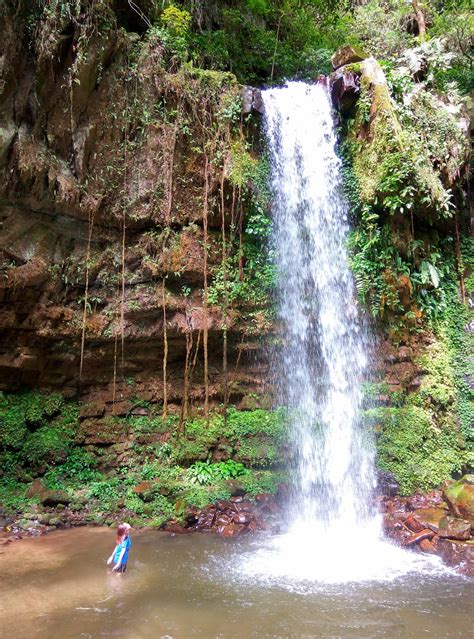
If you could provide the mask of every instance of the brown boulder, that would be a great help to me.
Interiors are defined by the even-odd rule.
[[[443,508],[423,508],[413,511],[412,518],[418,522],[421,526],[432,529],[436,534],[439,528],[440,522],[446,515],[447,511]]]
[[[466,540],[470,539],[471,525],[470,521],[456,518],[449,516],[445,516],[440,520],[438,534],[440,538],[447,538],[459,540]]]
[[[466,541],[453,540],[445,538],[439,538],[438,547],[438,553],[442,558],[444,562],[450,566],[458,567],[460,572],[468,576],[474,576],[474,540]]]
[[[249,524],[251,520],[255,518],[251,513],[245,512],[240,512],[233,516],[233,522],[239,524]]]
[[[435,533],[431,530],[427,528],[415,533],[406,539],[404,543],[407,547],[416,543],[420,543],[422,540],[434,538]]]
[[[432,542],[429,539],[425,538],[420,541],[418,545],[421,550],[426,553],[431,554],[436,554],[436,549]]]
[[[42,493],[40,498],[42,505],[47,506],[68,505],[71,501],[71,499],[67,492],[60,490],[47,490]]]
[[[152,487],[152,483],[149,481],[143,481],[138,484],[132,488],[132,492],[136,494],[141,497],[142,496],[149,491]]]
[[[330,76],[331,98],[334,105],[336,107],[343,113],[348,113],[354,106],[358,99],[360,90],[359,85],[359,77],[354,73],[343,68],[337,70]]]
[[[448,484],[444,489],[444,495],[449,504],[451,511],[458,517],[468,519],[474,524],[474,475],[465,475],[459,480]]]
[[[31,485],[28,489],[26,496],[27,498],[40,497],[47,491],[47,487],[43,484],[41,480],[37,479]]]

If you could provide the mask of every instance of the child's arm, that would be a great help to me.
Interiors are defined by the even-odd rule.
[[[113,571],[114,571],[120,567],[126,549],[125,546],[124,546],[121,551],[118,559],[115,565],[112,570]]]
[[[107,561],[107,565],[110,565],[112,563],[113,559],[116,549],[116,547],[115,547]]]

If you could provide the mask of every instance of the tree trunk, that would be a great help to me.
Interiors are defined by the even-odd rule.
[[[426,40],[426,28],[425,17],[423,12],[418,1],[419,0],[412,0],[412,4],[414,11],[416,20],[418,25],[419,33],[419,37],[422,42]]]

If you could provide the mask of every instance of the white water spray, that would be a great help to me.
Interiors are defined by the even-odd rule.
[[[356,526],[373,516],[369,507],[374,486],[373,457],[374,448],[371,436],[363,431],[358,420],[361,404],[361,385],[366,366],[367,338],[358,318],[353,280],[347,261],[345,243],[348,231],[346,206],[341,191],[340,161],[335,152],[335,138],[329,100],[324,86],[291,83],[287,88],[264,91],[266,126],[272,171],[274,239],[279,276],[279,312],[284,333],[284,342],[279,373],[282,399],[294,413],[294,429],[297,452],[297,489],[294,518],[312,526],[323,523],[325,527]]]
[[[272,174],[274,232],[273,240],[279,274],[279,316],[283,333],[283,342],[278,370],[281,402],[290,408],[297,458],[294,504],[291,516],[292,526],[287,534],[272,539],[269,546],[257,549],[246,566],[252,574],[287,583],[302,581],[341,582],[392,578],[429,565],[431,569],[439,569],[439,561],[417,557],[383,541],[381,535],[380,517],[372,508],[374,486],[374,445],[371,433],[364,430],[359,418],[362,399],[361,386],[366,368],[369,340],[358,315],[353,279],[348,265],[345,244],[348,232],[347,209],[341,190],[341,163],[335,152],[335,137],[329,98],[323,86],[292,82],[285,87],[264,91],[265,119]]]

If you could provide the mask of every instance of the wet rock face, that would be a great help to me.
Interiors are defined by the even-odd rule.
[[[440,538],[438,545],[438,553],[447,565],[457,568],[460,573],[470,577],[474,576],[474,540],[466,541],[458,541],[444,538]]]
[[[171,402],[182,403],[183,372],[189,333],[195,349],[206,322],[209,333],[209,370],[211,401],[222,402],[222,313],[216,308],[205,317],[202,295],[204,273],[203,228],[204,157],[196,149],[203,134],[197,118],[189,118],[190,104],[184,110],[187,134],[170,122],[169,114],[157,113],[163,104],[176,114],[186,95],[200,93],[198,79],[166,73],[159,42],[138,42],[136,37],[117,27],[110,3],[95,3],[88,16],[94,28],[83,34],[81,21],[60,25],[60,18],[51,12],[51,23],[37,23],[40,34],[36,49],[22,16],[8,5],[0,16],[0,62],[2,75],[0,99],[0,329],[3,337],[0,353],[0,389],[11,390],[24,386],[59,389],[71,395],[78,393],[90,405],[83,418],[99,418],[110,409],[116,335],[123,332],[125,346],[118,379],[140,378],[141,391],[155,395],[151,401],[162,402],[163,390],[160,374],[164,349],[164,314],[161,293],[162,280],[166,279],[165,304],[170,360],[169,370]],[[227,317],[229,370],[237,368],[228,386],[233,404],[263,388],[264,370],[252,370],[256,346],[242,340],[243,325],[235,308]],[[209,246],[218,244],[221,232],[220,177],[212,168],[209,178]],[[82,383],[78,380],[85,298],[86,260],[90,264]],[[137,64],[137,103],[131,99],[129,52],[142,45]],[[189,397],[201,404],[203,395],[202,361],[198,359]],[[260,92],[250,88],[244,96],[252,111],[262,111]],[[125,383],[115,388],[117,399],[126,400],[137,395],[137,389]],[[227,73],[221,90],[216,89],[215,100],[226,90],[240,91]],[[117,294],[124,254],[125,299]],[[209,250],[209,275],[220,259],[217,251]],[[233,190],[225,175],[224,190],[226,196]],[[101,10],[109,11],[104,30]],[[76,75],[69,91],[70,67]],[[207,86],[205,103],[214,90]],[[229,230],[231,213],[224,221]],[[124,150],[124,139],[128,136],[129,147]],[[123,224],[126,239],[122,248]]]
[[[438,532],[439,537],[457,540],[468,540],[470,537],[471,529],[471,525],[469,521],[455,518],[454,517],[446,516],[440,520]]]
[[[421,552],[440,555],[447,564],[454,567],[462,574],[474,576],[474,538],[471,533],[471,522],[457,517],[453,512],[451,504],[444,500],[442,491],[432,491],[431,493],[409,497],[385,498],[382,502],[383,519],[385,534],[405,547]]]
[[[244,115],[249,114],[253,112],[263,115],[264,111],[264,106],[262,98],[260,89],[248,86],[244,86],[241,91],[242,101],[242,111]]]
[[[388,472],[380,470],[377,470],[377,491],[381,494],[388,497],[392,497],[398,494],[399,490],[399,485],[393,473]]]
[[[181,527],[171,524],[165,528],[171,532],[212,532],[225,537],[232,537],[264,530],[278,531],[281,519],[282,509],[286,493],[282,486],[276,496],[265,493],[257,495],[254,501],[242,496],[235,496],[228,500],[221,500],[200,510],[194,507],[188,508],[184,514],[185,526]]]
[[[474,475],[464,475],[459,481],[448,483],[444,490],[444,494],[454,514],[459,517],[464,517],[470,520],[474,528]]]
[[[330,76],[331,98],[334,105],[336,105],[340,112],[347,114],[353,109],[359,97],[360,89],[359,77],[353,72],[342,69],[337,70]]]

